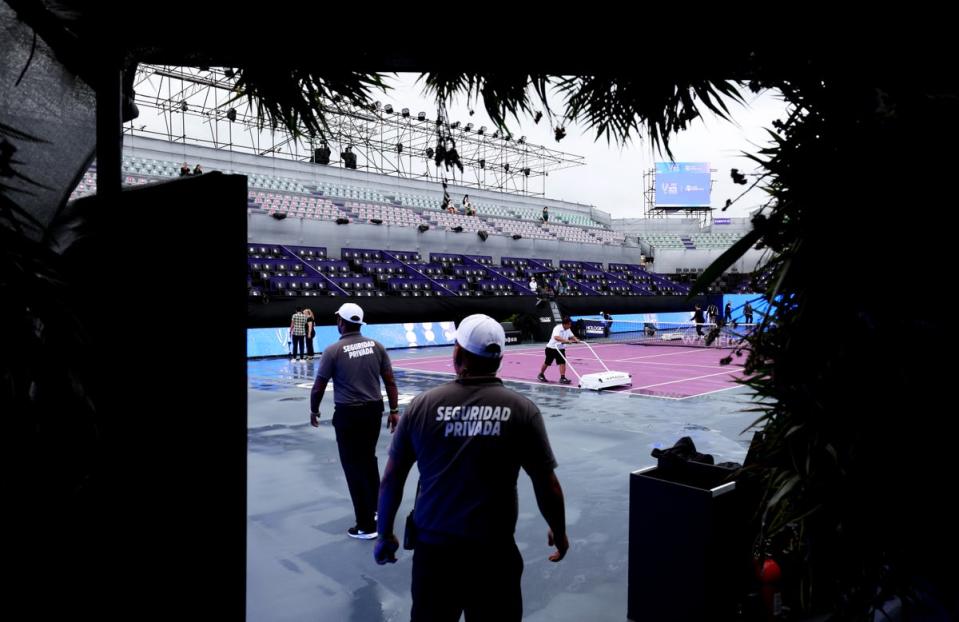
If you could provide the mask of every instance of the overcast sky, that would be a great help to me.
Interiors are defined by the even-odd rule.
[[[515,139],[525,134],[528,142],[584,157],[586,165],[552,172],[546,180],[546,197],[592,205],[616,218],[643,217],[643,173],[667,157],[655,154],[647,139],[636,137],[625,148],[596,137],[594,133],[581,126],[567,127],[567,136],[560,142],[556,143],[552,126],[545,115],[538,125],[529,116],[507,122]],[[670,141],[676,162],[708,162],[713,170],[711,202],[716,217],[745,215],[766,201],[766,194],[757,188],[746,195],[724,213],[720,211],[727,198],[735,198],[747,187],[731,183],[730,169],[737,168],[746,173],[757,170],[753,163],[741,155],[743,151],[755,153],[770,142],[764,128],[770,128],[773,120],[785,117],[786,107],[777,93],[768,92],[757,95],[744,91],[746,105],[729,103],[732,123],[710,114],[694,122],[693,127]],[[418,74],[389,74],[385,80],[392,88],[388,93],[374,92],[372,98],[397,109],[408,108],[414,116],[422,110],[430,120],[437,118],[435,100],[423,93],[422,83],[417,83]],[[461,97],[448,108],[449,120],[493,127],[481,103],[472,104],[476,114],[469,116],[470,103]],[[161,100],[171,89],[176,92],[184,89],[184,84],[175,78],[170,85],[153,77],[137,87],[141,103],[152,102],[159,95]],[[188,126],[188,134],[209,140],[212,136],[206,120],[188,115],[183,119],[174,114],[172,131],[179,135],[182,122]],[[166,130],[165,118],[150,104],[141,107],[141,117],[134,122],[138,127],[143,124],[162,135]],[[195,90],[193,103],[202,107],[215,105],[203,89]],[[549,103],[554,112],[561,112],[564,108],[560,97],[552,96]],[[221,118],[219,130],[226,136],[228,122]],[[530,190],[540,191],[542,178]],[[273,140],[266,132],[263,136],[266,145]],[[244,133],[233,136],[240,142]]]
[[[545,116],[538,125],[530,118],[520,118],[519,123],[511,121],[508,126],[515,138],[525,134],[528,142],[574,154],[585,156],[586,165],[552,173],[546,180],[546,197],[590,204],[618,218],[643,216],[642,176],[644,171],[653,168],[655,162],[666,160],[665,156],[655,155],[648,140],[635,140],[624,148],[603,139],[595,140],[595,134],[582,127],[567,127],[567,136],[558,144]],[[744,172],[755,171],[755,164],[740,155],[744,151],[755,152],[769,142],[764,129],[771,127],[771,121],[784,116],[785,104],[772,91],[756,95],[745,90],[746,106],[731,105],[733,124],[712,115],[696,122],[692,128],[671,140],[673,155],[676,162],[708,162],[714,170],[711,200],[713,208],[722,208],[726,199],[738,196],[746,187],[732,183],[729,172],[732,167]],[[417,74],[400,74],[386,78],[392,88],[387,94],[377,93],[373,97],[398,109],[409,108],[413,114],[423,110],[429,118],[437,118],[434,99],[423,94],[422,83],[416,84]],[[448,108],[450,121],[473,122],[475,126],[492,125],[481,104],[474,106],[475,116],[470,117],[467,102],[461,98]],[[749,211],[765,202],[765,194],[756,188],[723,213],[716,211],[715,216],[745,216]],[[561,99],[557,97],[549,100],[554,112],[562,110]]]

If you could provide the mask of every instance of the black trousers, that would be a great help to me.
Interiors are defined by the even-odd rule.
[[[356,524],[363,531],[375,531],[376,524],[374,517],[377,506],[380,479],[376,454],[376,446],[382,423],[384,405],[382,401],[356,405],[335,405],[333,420],[339,454],[354,508]]]
[[[304,346],[305,336],[301,335],[292,335],[293,357],[295,358],[303,356],[304,350]]]
[[[417,541],[413,559],[411,592],[413,602],[410,622],[457,622],[464,611],[466,622],[520,622],[523,612],[521,586],[523,559],[511,538],[505,542],[492,544],[461,543],[440,545]]]
[[[307,355],[310,357],[313,357],[315,353],[314,350],[314,344],[313,342],[314,338],[306,335],[305,339]]]

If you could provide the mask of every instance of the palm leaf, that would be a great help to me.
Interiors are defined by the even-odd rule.
[[[464,95],[468,101],[478,101],[481,96],[486,111],[494,125],[501,130],[505,130],[509,117],[518,122],[520,113],[531,114],[535,104],[529,93],[531,87],[539,99],[539,103],[549,111],[547,92],[549,77],[545,74],[491,74],[431,72],[421,76],[425,86],[426,93],[434,95],[438,102],[447,102],[457,95]]]
[[[326,115],[331,111],[343,111],[347,106],[358,107],[368,107],[372,102],[371,93],[374,89],[385,90],[391,88],[384,83],[382,75],[346,71],[317,73],[309,69],[295,68],[290,71],[281,71],[274,67],[252,66],[238,70],[234,90],[236,94],[231,102],[246,97],[250,107],[255,108],[261,127],[268,121],[272,128],[282,127],[295,136],[302,136],[304,128],[309,136],[324,136],[330,131]]]

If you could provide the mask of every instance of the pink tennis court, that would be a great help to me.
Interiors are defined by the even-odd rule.
[[[743,369],[746,353],[741,358],[734,355],[731,365],[721,365],[719,360],[731,354],[729,349],[645,345],[639,346],[620,343],[610,343],[591,346],[610,370],[626,372],[632,375],[632,385],[607,390],[670,399],[684,399],[732,389],[739,386],[736,381],[744,376]],[[535,379],[544,360],[544,347],[515,346],[508,348],[498,375],[505,380],[543,384]],[[394,355],[393,368],[439,374],[453,374],[452,358],[447,349],[442,353],[405,357],[401,354]],[[578,375],[605,371],[604,367],[585,346],[574,344],[566,349],[570,364],[567,369],[567,376],[572,382],[573,389],[578,385]],[[558,382],[559,375],[558,368],[554,365],[545,372],[551,384],[562,387]]]

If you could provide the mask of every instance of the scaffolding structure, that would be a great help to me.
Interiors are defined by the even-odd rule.
[[[545,196],[548,173],[586,164],[584,157],[529,143],[522,137],[514,137],[486,127],[447,119],[445,109],[439,108],[435,120],[422,111],[413,112],[376,102],[366,109],[331,100],[321,107],[329,128],[323,137],[296,136],[282,128],[263,128],[245,99],[239,101],[233,89],[236,74],[228,68],[176,67],[140,64],[135,80],[136,103],[142,115],[125,126],[124,133],[163,138],[167,141],[301,161],[312,161],[323,139],[331,152],[329,166],[344,166],[342,155],[349,147],[356,159],[356,168],[386,175],[439,182],[447,180],[462,186],[499,191],[528,196]],[[453,141],[463,168],[437,166],[432,158],[441,135]]]

